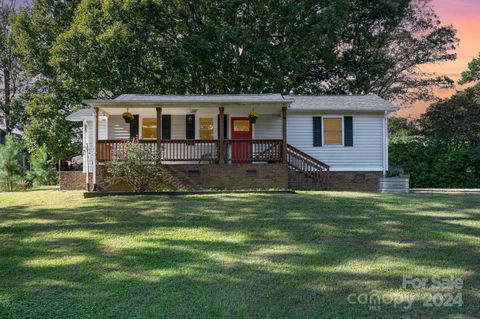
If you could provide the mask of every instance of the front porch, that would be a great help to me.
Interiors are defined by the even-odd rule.
[[[190,97],[172,97],[161,100],[148,100],[136,101],[132,98],[86,101],[94,110],[94,158],[101,163],[113,160],[117,152],[122,152],[125,140],[136,140],[150,150],[159,151],[165,164],[228,164],[251,163],[287,163],[287,130],[286,123],[287,109],[291,101],[277,95],[268,95],[264,96],[239,96],[237,101],[231,98],[197,96],[195,100]],[[253,111],[260,116],[258,131],[256,121],[250,121],[248,114]],[[124,112],[132,113],[133,117],[128,123],[121,118]],[[104,123],[99,123],[99,118],[106,119]],[[101,134],[101,124],[105,127]]]
[[[295,148],[287,144],[287,110],[292,100],[284,98],[280,95],[227,96],[143,96],[137,100],[135,96],[126,95],[113,100],[93,100],[84,102],[91,106],[93,116],[90,121],[84,121],[84,137],[87,171],[92,173],[93,189],[108,190],[121,190],[105,185],[105,164],[116,159],[118,154],[124,154],[126,141],[135,140],[147,150],[160,153],[162,165],[172,177],[173,184],[178,184],[180,188],[202,189],[206,188],[221,189],[288,189],[288,171],[296,171],[315,181],[323,190],[328,187],[328,166]],[[250,120],[248,116],[253,110],[259,117],[256,123]],[[128,112],[132,115],[130,121],[125,121],[122,117],[123,112]],[[93,131],[88,127],[88,123],[93,123]]]

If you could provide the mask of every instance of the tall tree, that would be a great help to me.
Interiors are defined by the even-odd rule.
[[[79,150],[78,145],[72,138],[78,131],[73,124],[67,121],[64,117],[80,106],[81,98],[81,90],[75,85],[65,85],[49,62],[55,40],[70,24],[79,0],[33,0],[31,6],[24,8],[18,12],[12,25],[14,48],[22,63],[28,76],[36,80],[30,86],[28,91],[20,98],[25,110],[25,138],[28,149],[32,152],[45,145],[47,154],[55,160],[63,159],[67,156]]]
[[[23,90],[25,83],[25,78],[18,59],[13,50],[11,21],[15,13],[15,1],[9,2],[2,1],[0,5],[0,65],[1,87],[0,105],[7,133],[11,133],[15,123],[12,120],[12,100]]]
[[[389,100],[397,100],[408,103],[419,99],[428,100],[434,98],[433,87],[449,87],[453,85],[452,80],[446,77],[426,73],[421,70],[422,65],[452,60],[456,59],[455,51],[458,41],[455,36],[457,31],[451,26],[443,26],[434,11],[429,0],[353,0],[342,35],[337,47],[338,59],[334,68],[330,71],[324,86],[329,93],[345,93],[362,94],[375,93]],[[317,83],[323,79],[319,77]]]
[[[16,183],[24,174],[24,162],[25,160],[24,147],[21,140],[13,135],[9,134],[6,136],[6,140],[5,145],[0,146],[0,190],[6,189],[9,191],[14,191]]]
[[[150,1],[114,0],[110,1],[86,0],[79,5],[70,28],[59,36],[53,49],[52,63],[67,83],[76,83],[89,96],[113,96],[126,92],[163,93],[219,93],[278,92],[287,93],[302,82],[308,70],[323,65],[326,60],[333,61],[333,53],[347,0],[337,1],[258,1],[254,2],[234,1]]]
[[[268,0],[252,2],[228,0],[206,1],[173,1],[85,0],[78,7],[71,25],[55,41],[51,63],[66,83],[75,84],[88,96],[114,96],[126,92],[161,93],[257,93],[265,92],[298,93],[376,93],[390,100],[398,98],[405,100],[433,98],[431,87],[452,85],[451,79],[422,73],[419,65],[454,59],[457,41],[453,27],[441,25],[428,0],[404,0],[278,1]]]

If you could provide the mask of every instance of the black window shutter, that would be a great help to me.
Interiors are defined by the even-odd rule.
[[[131,121],[130,122],[130,139],[134,139],[139,137],[139,115],[134,115],[134,119]]]
[[[322,117],[318,116],[317,117],[313,117],[313,146],[317,147],[322,146]]]
[[[187,114],[189,115],[186,115],[186,139],[195,139],[195,115],[191,114]]]
[[[162,115],[162,139],[167,139],[167,140],[171,139],[171,115]]]
[[[352,147],[353,145],[353,120],[352,116],[345,116],[344,119],[344,131],[345,129],[344,136],[344,146],[348,147]]]
[[[228,115],[226,114],[224,114],[224,139],[228,139]],[[221,137],[220,136],[220,114],[217,114],[217,138]]]

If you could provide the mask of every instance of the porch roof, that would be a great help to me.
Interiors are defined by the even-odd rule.
[[[197,107],[242,106],[250,106],[255,105],[281,107],[290,105],[294,100],[289,97],[285,97],[280,94],[262,94],[246,95],[242,94],[234,95],[153,95],[131,94],[124,94],[114,99],[84,100],[84,103],[93,107],[104,107],[113,108],[118,107],[122,108],[127,107],[131,108],[138,107],[180,107],[193,106]]]

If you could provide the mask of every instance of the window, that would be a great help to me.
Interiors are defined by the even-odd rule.
[[[235,133],[236,132],[249,132],[250,130],[250,121],[248,120],[234,120],[234,124],[233,124]]]
[[[143,118],[142,121],[142,138],[145,139],[152,139],[156,138],[157,132],[157,127],[156,118]]]
[[[214,131],[213,118],[200,118],[200,139],[203,140],[212,140],[214,135]]]
[[[342,118],[324,118],[324,144],[327,145],[342,145]]]

